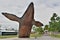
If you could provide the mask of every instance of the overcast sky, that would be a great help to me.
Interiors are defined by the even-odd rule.
[[[18,26],[19,26],[17,22],[12,21],[8,19],[1,14],[2,12],[6,12],[19,16],[17,17],[21,17],[24,13],[30,3],[33,2],[34,4],[34,10],[35,12],[34,19],[41,22],[45,25],[49,23],[50,19],[50,17],[51,17],[53,13],[57,13],[60,17],[60,0],[0,0],[0,24],[6,28],[10,28],[11,27],[16,29],[17,28],[18,30]]]

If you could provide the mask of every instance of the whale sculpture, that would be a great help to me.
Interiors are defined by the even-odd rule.
[[[32,26],[33,25],[39,26],[43,26],[43,24],[41,22],[37,21],[35,21],[34,16],[34,6],[33,2],[31,2],[27,9],[24,13],[24,15],[20,18],[15,15],[7,13],[2,12],[3,15],[9,19],[13,21],[17,21],[19,24],[19,33],[18,31],[19,35],[19,38],[29,38],[31,32]]]

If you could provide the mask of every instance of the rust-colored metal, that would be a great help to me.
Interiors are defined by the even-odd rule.
[[[33,25],[39,26],[43,26],[43,24],[41,22],[37,21],[34,20],[34,6],[33,2],[31,2],[24,14],[21,18],[20,18],[15,15],[7,13],[2,13],[4,16],[11,20],[19,22],[19,38],[29,38],[31,32],[32,26]]]

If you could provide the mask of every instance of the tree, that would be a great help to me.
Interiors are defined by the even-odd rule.
[[[43,28],[41,27],[33,27],[33,29],[36,33],[41,34],[43,33]]]
[[[57,17],[57,14],[55,13],[53,13],[53,17]]]
[[[45,24],[44,30],[48,30],[49,29],[47,24],[46,26]]]
[[[57,14],[55,13],[53,13],[53,15],[50,20],[51,20],[49,23],[50,29],[49,27],[49,31],[56,31],[57,24],[56,26],[57,22],[56,23]]]
[[[50,20],[51,20],[49,23],[49,27],[50,25],[49,31],[58,32],[60,32],[60,17],[55,13],[54,13]]]
[[[56,20],[59,21],[60,21],[60,17],[57,17]]]
[[[56,20],[57,14],[55,13],[53,13],[53,15],[50,20],[52,21],[50,22],[55,22]]]

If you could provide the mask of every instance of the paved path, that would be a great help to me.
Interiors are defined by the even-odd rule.
[[[60,40],[60,38],[56,38],[48,36],[43,36],[39,38],[13,38],[1,39],[0,40]]]

